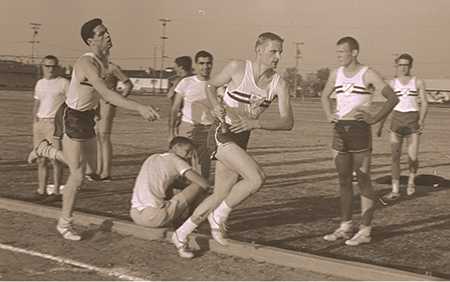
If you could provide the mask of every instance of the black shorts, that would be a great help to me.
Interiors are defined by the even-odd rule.
[[[332,148],[337,151],[343,153],[351,153],[362,152],[371,150],[372,146],[372,141],[371,130],[370,125],[363,121],[349,120],[341,120],[335,123],[333,138]]]
[[[72,139],[79,140],[85,140],[90,139],[95,137],[95,118],[96,112],[95,110],[81,111],[75,110],[69,107],[66,107],[64,113],[64,133]]]
[[[224,129],[226,125],[217,122],[212,125],[207,138],[207,143],[208,151],[211,152],[211,159],[215,159],[215,155],[219,144],[224,144],[229,142],[233,142],[246,151],[250,136],[250,131],[246,131],[239,133],[234,133]]]
[[[405,136],[418,132],[419,128],[419,112],[417,111],[405,112],[393,111],[391,121],[391,131],[401,136]]]
[[[64,116],[65,110],[67,107],[66,103],[63,103],[58,109],[55,115],[55,119],[54,120],[55,126],[54,133],[53,135],[55,139],[62,139],[65,130],[64,129]]]

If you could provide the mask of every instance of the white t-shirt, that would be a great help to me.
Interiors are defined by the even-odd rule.
[[[56,112],[61,105],[65,100],[67,91],[69,86],[69,81],[62,77],[58,77],[53,79],[47,79],[43,78],[38,81],[35,86],[34,98],[40,101],[39,107],[36,114],[38,118],[54,118]]]
[[[142,210],[147,207],[162,208],[164,205],[166,193],[169,185],[173,183],[178,176],[182,176],[184,173],[192,168],[187,162],[173,153],[165,153],[161,154],[153,154],[144,162],[136,179],[131,202],[133,208],[140,210]]]
[[[207,99],[205,87],[207,81],[200,81],[196,75],[184,78],[178,83],[174,91],[184,96],[182,111],[182,121],[194,124],[211,125],[214,121],[214,119],[210,112],[211,110],[209,103]]]

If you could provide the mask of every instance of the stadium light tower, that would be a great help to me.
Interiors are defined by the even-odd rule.
[[[295,58],[296,62],[295,67],[294,88],[294,93],[295,97],[297,95],[298,79],[298,70],[301,58],[302,58],[302,53],[301,55],[300,46],[305,44],[303,43],[305,42],[294,42],[294,43],[296,47],[296,53]],[[301,95],[302,97],[303,100],[303,95]]]
[[[36,39],[36,38],[42,25],[43,24],[38,23],[34,23],[32,22],[30,23],[29,23],[31,30],[32,28],[33,32],[32,40],[28,42],[31,43],[31,64],[34,64],[35,50],[35,44],[37,44],[41,42],[37,40]]]
[[[162,92],[162,79],[164,68],[165,52],[165,42],[168,38],[166,35],[166,27],[169,22],[171,22],[171,20],[167,18],[160,18],[159,21],[161,22],[162,26],[162,34],[160,38],[161,38],[161,59],[160,78],[160,82],[159,84],[160,88],[160,92]]]

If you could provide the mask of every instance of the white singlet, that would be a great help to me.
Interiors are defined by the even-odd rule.
[[[256,85],[254,78],[251,60],[246,60],[245,72],[242,80],[240,84],[236,89],[230,89],[229,85],[225,92],[224,99],[224,103],[227,111],[226,122],[231,124],[236,119],[236,115],[247,117],[253,119],[257,119],[262,112],[269,107],[276,96],[274,93],[281,75],[277,73],[274,74],[272,80],[269,85],[268,89],[262,89]]]
[[[106,73],[106,69],[104,65],[101,61],[95,54],[91,53],[86,53],[80,57],[75,65],[72,75],[72,77],[66,99],[66,104],[71,108],[80,111],[85,111],[92,110],[97,108],[100,96],[89,82],[85,78],[81,79],[78,73],[78,62],[82,57],[87,56],[92,57],[98,69],[99,75],[100,77],[104,78]]]
[[[398,78],[391,81],[391,85],[395,93],[399,99],[399,103],[395,106],[394,111],[405,112],[419,111],[419,106],[417,101],[418,93],[416,85],[416,78],[412,77],[407,84],[403,85]]]
[[[372,92],[368,90],[364,83],[363,77],[369,67],[363,66],[353,77],[346,77],[344,73],[344,66],[337,69],[335,86],[334,90],[336,94],[336,113],[339,120],[355,120],[354,115],[358,109],[368,108],[371,104],[372,100]]]

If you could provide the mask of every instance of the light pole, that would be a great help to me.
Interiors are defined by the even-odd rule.
[[[294,93],[295,97],[297,95],[298,75],[298,71],[300,60],[302,57],[300,49],[301,44],[302,45],[304,45],[304,42],[294,42],[294,43],[296,47],[296,53],[295,58],[296,62],[295,67],[294,88]],[[301,95],[303,101],[303,95]]]
[[[162,34],[160,38],[161,38],[161,59],[160,78],[160,82],[159,84],[160,88],[160,92],[162,92],[162,80],[164,68],[165,50],[165,42],[168,38],[166,35],[166,26],[171,20],[167,18],[160,18],[159,20],[162,24]]]
[[[30,26],[33,31],[33,33],[32,40],[28,42],[31,43],[31,48],[32,46],[31,53],[31,64],[34,64],[35,50],[35,44],[38,44],[39,42],[36,38],[38,34],[40,28],[42,24],[38,23],[29,23]]]

